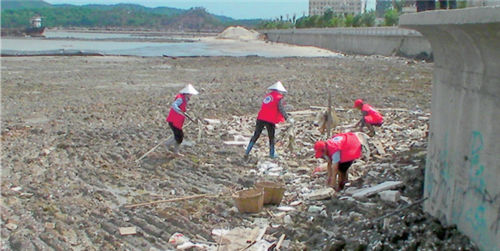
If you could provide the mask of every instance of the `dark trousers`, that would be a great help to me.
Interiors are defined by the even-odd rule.
[[[348,180],[348,175],[347,171],[349,167],[353,164],[354,161],[351,161],[347,162],[339,163],[338,169],[339,171],[339,188],[340,190],[344,189],[345,185],[345,184]]]
[[[184,136],[182,129],[179,129],[174,126],[173,127],[173,123],[169,122],[169,125],[173,132],[174,136],[175,139],[178,144],[181,144],[183,140],[183,136]]]
[[[275,126],[275,124],[257,119],[256,126],[253,137],[251,138],[250,142],[251,142],[255,143],[260,136],[261,133],[264,127],[266,127],[268,133],[270,146],[274,146]]]

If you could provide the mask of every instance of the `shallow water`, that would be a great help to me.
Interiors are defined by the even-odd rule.
[[[322,57],[339,56],[331,51],[320,52],[316,50],[309,54],[304,47],[294,46],[274,46],[266,44],[260,40],[261,44],[249,43],[238,41],[233,42],[227,41],[214,41],[201,40],[193,42],[154,42],[155,38],[161,38],[156,36],[115,33],[93,33],[61,32],[49,31],[43,34],[47,37],[43,38],[28,37],[22,38],[2,38],[1,43],[2,55],[25,55],[45,53],[56,54],[61,54],[74,52],[91,53],[98,53],[106,55],[154,56],[162,56],[166,55],[174,57],[207,56],[251,56],[274,57],[291,57],[295,56],[302,57]],[[176,39],[181,41],[179,37],[161,37],[163,40],[168,39]],[[137,40],[148,38],[151,41],[137,41]],[[125,41],[116,41],[121,38]]]

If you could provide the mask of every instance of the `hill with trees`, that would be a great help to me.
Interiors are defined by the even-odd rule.
[[[144,29],[163,30],[206,31],[221,31],[226,27],[232,25],[243,25],[249,27],[254,27],[261,21],[260,19],[246,20],[238,20],[227,17],[214,15],[207,12],[204,8],[198,7],[187,10],[165,7],[150,8],[139,5],[133,4],[97,5],[96,4],[79,6],[65,4],[63,5],[52,5],[41,0],[2,0],[1,23],[2,28],[23,28],[29,26],[29,19],[35,15],[40,15],[43,19],[43,25],[47,27],[96,28]]]
[[[21,9],[36,8],[40,8],[51,7],[51,4],[47,3],[42,0],[1,0],[1,6],[2,10],[14,10]]]

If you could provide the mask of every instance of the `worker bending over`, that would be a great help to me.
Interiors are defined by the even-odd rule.
[[[365,126],[371,131],[367,134],[372,137],[375,135],[375,131],[374,126],[380,127],[383,123],[383,116],[376,110],[370,105],[366,103],[364,103],[362,99],[357,99],[354,103],[354,108],[360,109],[362,113],[362,117],[361,119],[355,126],[355,127],[360,126],[359,129],[362,133],[363,131],[363,127]]]
[[[347,170],[353,163],[357,159],[361,157],[363,137],[362,137],[361,133],[346,132],[348,133],[340,133],[333,136],[332,138],[325,141],[317,141],[314,146],[315,153],[315,157],[324,159],[328,161],[327,170],[328,172],[327,185],[338,191],[342,190],[348,180],[348,175]],[[339,182],[337,187],[337,174],[339,177]]]

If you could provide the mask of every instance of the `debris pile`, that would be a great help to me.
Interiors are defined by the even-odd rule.
[[[1,245],[4,250],[115,250],[119,249],[138,250],[234,250],[232,245],[253,250],[272,249],[291,250],[370,249],[475,250],[475,246],[452,226],[444,226],[421,210],[425,160],[429,119],[431,66],[420,61],[408,65],[404,59],[384,57],[347,57],[341,58],[270,58],[248,57],[181,58],[91,57],[38,57],[2,58],[2,122]],[[324,110],[325,85],[333,90],[332,103],[339,121],[335,131],[350,131],[361,115],[351,108],[353,98],[370,97],[370,101],[385,117],[384,125],[369,140],[369,151],[349,169],[349,181],[340,193],[327,188],[324,161],[313,158],[313,142],[325,138],[314,124],[317,114]],[[276,130],[278,158],[270,159],[266,131],[261,135],[247,161],[243,159],[244,150],[254,130],[256,115],[266,87],[279,78],[290,91],[285,98],[296,124],[281,123]],[[188,112],[204,123],[186,125],[181,159],[168,154],[161,142],[172,134],[164,121],[174,94],[188,82],[195,84],[201,94],[191,99]],[[265,205],[259,213],[245,214],[239,212],[231,195],[236,191],[252,187],[261,180],[281,182],[286,188],[280,205]],[[159,144],[156,149],[141,159],[147,151]]]

